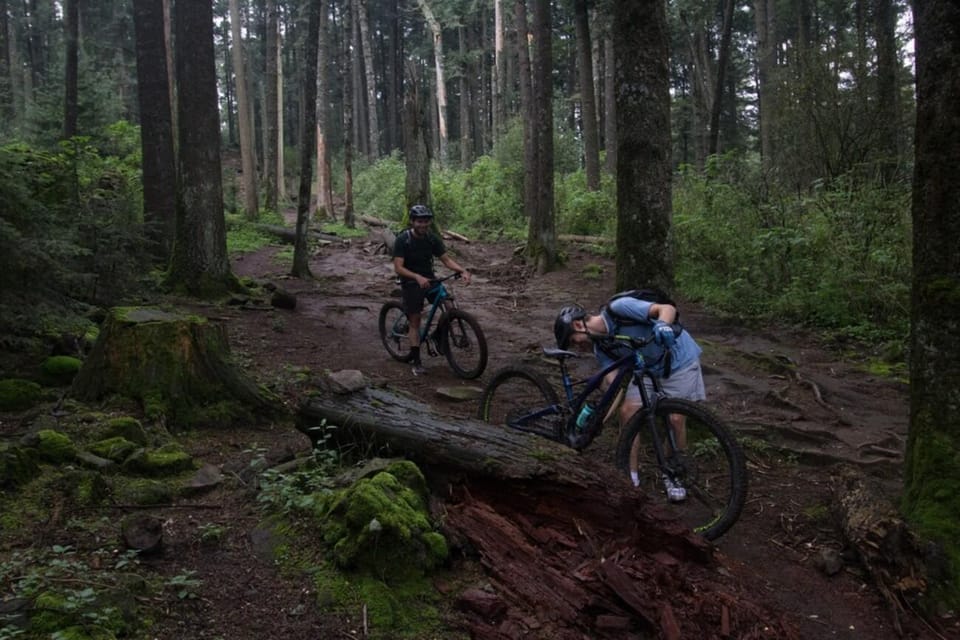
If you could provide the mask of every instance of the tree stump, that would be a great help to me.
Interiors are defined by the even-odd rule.
[[[183,427],[228,425],[252,420],[255,413],[273,413],[280,404],[242,374],[232,362],[225,328],[202,317],[148,308],[114,308],[108,314],[95,345],[74,380],[71,393],[80,400],[94,401],[114,393],[139,400],[149,418],[166,420],[169,425]]]

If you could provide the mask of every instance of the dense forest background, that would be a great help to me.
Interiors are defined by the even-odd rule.
[[[522,2],[437,0],[216,1],[212,3],[216,80],[222,151],[237,162],[224,163],[220,177],[229,228],[238,230],[245,220],[268,219],[295,202],[303,154],[305,49],[311,4],[319,6],[317,135],[316,217],[326,222],[353,224],[355,212],[401,222],[409,196],[406,165],[417,143],[432,163],[425,194],[443,225],[479,237],[525,238],[537,209],[535,157],[524,156],[541,114],[551,114],[551,233],[614,237],[617,227],[614,3],[570,0],[542,4],[546,21]],[[886,345],[896,362],[907,330],[910,265],[910,191],[914,110],[910,11],[896,0],[707,2],[685,0],[667,5],[673,219],[670,248],[678,291],[722,310],[816,324],[843,338],[863,338]],[[41,294],[42,302],[99,303],[118,296],[143,272],[146,255],[164,269],[163,252],[138,250],[137,244],[155,236],[142,230],[172,227],[174,192],[169,184],[151,192],[141,187],[140,123],[156,127],[158,101],[138,99],[137,10],[145,33],[164,34],[155,42],[142,35],[138,45],[159,63],[176,105],[176,35],[169,2],[114,0],[0,2],[0,131],[5,141],[2,154],[4,298],[0,315],[8,337],[27,308],[23,298]],[[536,72],[547,65],[549,111],[533,112]],[[534,28],[549,32],[549,61],[532,47]],[[597,251],[612,251],[614,245],[597,241]],[[176,131],[177,109],[165,116]]]
[[[544,273],[562,264],[569,235],[616,259],[618,286],[650,281],[669,286],[685,299],[756,322],[772,319],[807,324],[840,346],[856,340],[876,349],[878,372],[912,377],[912,413],[905,510],[947,545],[956,577],[960,563],[956,459],[957,419],[957,193],[958,16],[952,2],[930,1],[911,8],[899,0],[595,0],[20,0],[0,0],[0,346],[7,353],[28,353],[63,337],[95,333],[101,312],[148,285],[210,298],[240,285],[230,271],[231,255],[263,240],[263,223],[283,223],[285,211],[298,212],[291,275],[306,277],[307,228],[347,233],[363,215],[388,220],[400,229],[410,203],[428,202],[441,226],[480,239],[508,239],[521,244],[530,267]]]

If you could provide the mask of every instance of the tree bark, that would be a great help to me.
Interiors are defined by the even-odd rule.
[[[711,106],[709,134],[708,155],[714,155],[718,153],[720,132],[720,118],[722,109],[727,70],[729,63],[732,34],[732,29],[734,6],[734,0],[724,0],[724,19],[722,29],[722,34],[717,66],[715,88],[713,92],[713,101]]]
[[[759,129],[761,160],[765,169],[772,168],[772,134],[775,108],[774,103],[775,88],[773,82],[776,62],[775,53],[774,12],[772,0],[754,0],[755,23],[757,36],[757,84]]]
[[[506,60],[505,49],[504,0],[494,0],[494,63],[492,71],[492,103],[493,143],[497,141],[506,127]]]
[[[298,195],[296,238],[291,274],[295,277],[305,278],[311,275],[309,264],[309,252],[307,239],[311,215],[311,186],[313,178],[313,158],[316,124],[317,100],[317,49],[319,33],[319,3],[313,1],[307,5],[308,23],[304,51],[305,60],[301,76],[303,101],[302,108],[303,113],[300,146],[300,177]]]
[[[424,128],[424,116],[415,70],[412,64],[407,65],[407,81],[405,85],[404,119],[405,145],[404,155],[406,172],[405,178],[406,209],[415,204],[431,204],[430,183],[430,166],[429,147],[426,142]]]
[[[366,0],[358,0],[357,13],[360,32],[360,40],[365,78],[367,103],[368,137],[368,159],[372,165],[379,156],[380,148],[380,129],[378,113],[377,87],[373,56],[373,42],[370,33],[367,4]]]
[[[316,160],[317,188],[317,218],[336,220],[333,204],[330,155],[327,142],[330,122],[327,107],[329,90],[328,71],[331,62],[327,14],[330,0],[318,0],[320,14],[318,31],[317,100],[316,118],[317,122],[317,156]]]
[[[231,33],[233,42],[232,55],[235,77],[241,158],[244,213],[248,220],[256,220],[259,215],[259,199],[253,131],[253,122],[248,79],[243,46],[241,15],[239,9],[239,0],[230,0]]]
[[[151,252],[158,262],[166,263],[169,259],[175,235],[176,215],[176,163],[174,155],[174,134],[172,118],[163,5],[162,0],[135,0],[133,6],[136,41],[138,88],[138,101],[140,113],[144,211],[144,222]]]
[[[212,2],[197,0],[179,7],[176,12],[177,72],[179,123],[179,172],[176,237],[167,282],[172,286],[201,297],[215,297],[238,285],[231,272],[227,256],[220,153],[220,127],[213,31]]]
[[[933,541],[946,559],[945,575],[937,577],[948,598],[960,599],[960,537],[957,526],[960,462],[955,454],[960,448],[960,333],[960,191],[960,133],[956,107],[960,102],[960,18],[960,6],[947,0],[937,0],[915,4],[917,114],[912,214],[913,224],[913,275],[911,304],[910,371],[910,423],[906,454],[904,514],[921,535]]]
[[[527,218],[532,217],[537,197],[535,168],[537,161],[537,150],[533,138],[533,121],[534,115],[532,82],[526,0],[515,0],[515,13],[517,36],[518,80],[520,99],[520,115],[523,133],[524,164],[523,211]]]
[[[264,183],[265,205],[267,209],[274,212],[278,212],[279,196],[278,156],[279,144],[279,122],[277,89],[278,85],[278,49],[279,33],[277,0],[267,0],[266,8],[267,16],[265,45],[266,49],[264,83],[264,121],[263,125],[265,133],[264,166]]]
[[[592,47],[587,6],[587,0],[574,0],[574,17],[576,30],[581,112],[581,125],[584,143],[584,160],[587,188],[592,191],[600,190],[599,144],[598,125],[593,70]]]
[[[557,259],[556,245],[555,216],[553,205],[554,193],[554,157],[553,134],[553,86],[552,73],[553,67],[552,32],[549,0],[533,0],[533,69],[532,78],[533,100],[533,119],[532,142],[537,154],[534,170],[535,200],[528,208],[531,215],[528,228],[527,247],[527,258],[531,260],[537,273],[543,274],[553,269]]]
[[[352,167],[354,134],[353,129],[354,114],[353,97],[354,88],[353,83],[354,73],[357,63],[356,57],[351,55],[346,49],[351,38],[344,38],[344,58],[347,62],[348,67],[343,76],[343,138],[344,170],[344,208],[343,219],[345,224],[350,227],[355,226],[355,221],[353,205]],[[355,20],[352,14],[356,11],[355,2],[348,0],[348,17],[345,20],[350,24],[349,33],[353,33]],[[349,9],[353,5],[353,10]]]
[[[673,260],[670,235],[672,204],[671,199],[671,142],[669,79],[669,41],[664,0],[618,0],[615,4],[614,29],[616,55],[629,57],[617,61],[617,181],[618,221],[616,255],[617,259],[616,288],[623,291],[649,282],[670,291],[673,281]]]
[[[442,28],[426,0],[416,0],[423,13],[432,35],[434,54],[436,81],[436,103],[437,107],[439,143],[438,156],[441,164],[445,165],[447,161],[448,127],[447,122],[447,96],[445,82],[445,61],[442,37]]]
[[[64,21],[66,49],[65,56],[65,88],[63,138],[68,140],[77,134],[77,124],[79,112],[78,99],[78,63],[79,17],[78,0],[66,0],[64,7]]]

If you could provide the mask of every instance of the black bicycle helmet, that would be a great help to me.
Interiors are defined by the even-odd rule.
[[[569,345],[571,336],[574,332],[572,325],[573,321],[582,319],[586,317],[586,311],[579,305],[574,304],[572,305],[564,306],[560,311],[555,320],[554,331],[558,349],[567,349]]]
[[[429,219],[433,219],[433,213],[428,206],[420,204],[416,204],[411,207],[409,211],[409,217],[411,220],[424,218]]]

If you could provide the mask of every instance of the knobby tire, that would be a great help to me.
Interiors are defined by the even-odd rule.
[[[559,405],[556,391],[542,375],[526,368],[517,366],[509,366],[497,371],[483,388],[479,403],[478,418],[485,422],[500,426],[509,426],[509,420],[537,410]],[[525,429],[555,440],[561,439],[562,429],[565,422],[565,415],[554,413],[540,417],[536,424],[527,424]]]
[[[669,504],[682,521],[709,540],[718,539],[737,522],[745,503],[748,485],[748,476],[743,451],[731,432],[715,415],[702,405],[678,398],[663,398],[658,401],[655,416],[657,437],[667,450],[666,437],[670,414],[679,414],[686,417],[687,443],[685,450],[672,458],[682,484],[688,490],[685,502]],[[621,435],[617,449],[617,463],[619,468],[629,475],[630,453],[634,440],[639,439],[639,469],[641,481],[640,488],[663,495],[662,477],[652,446],[647,416],[641,411],[631,418]]]
[[[401,362],[410,362],[412,355],[410,349],[410,342],[408,332],[401,335],[395,335],[394,328],[400,321],[403,327],[407,327],[406,315],[400,302],[391,301],[386,303],[381,307],[378,324],[381,341],[391,357]]]
[[[488,350],[485,336],[476,318],[467,312],[459,309],[451,309],[445,313],[440,322],[439,328],[441,344],[440,349],[446,356],[448,362],[455,374],[464,379],[474,379],[480,376],[486,368],[488,357]]]

